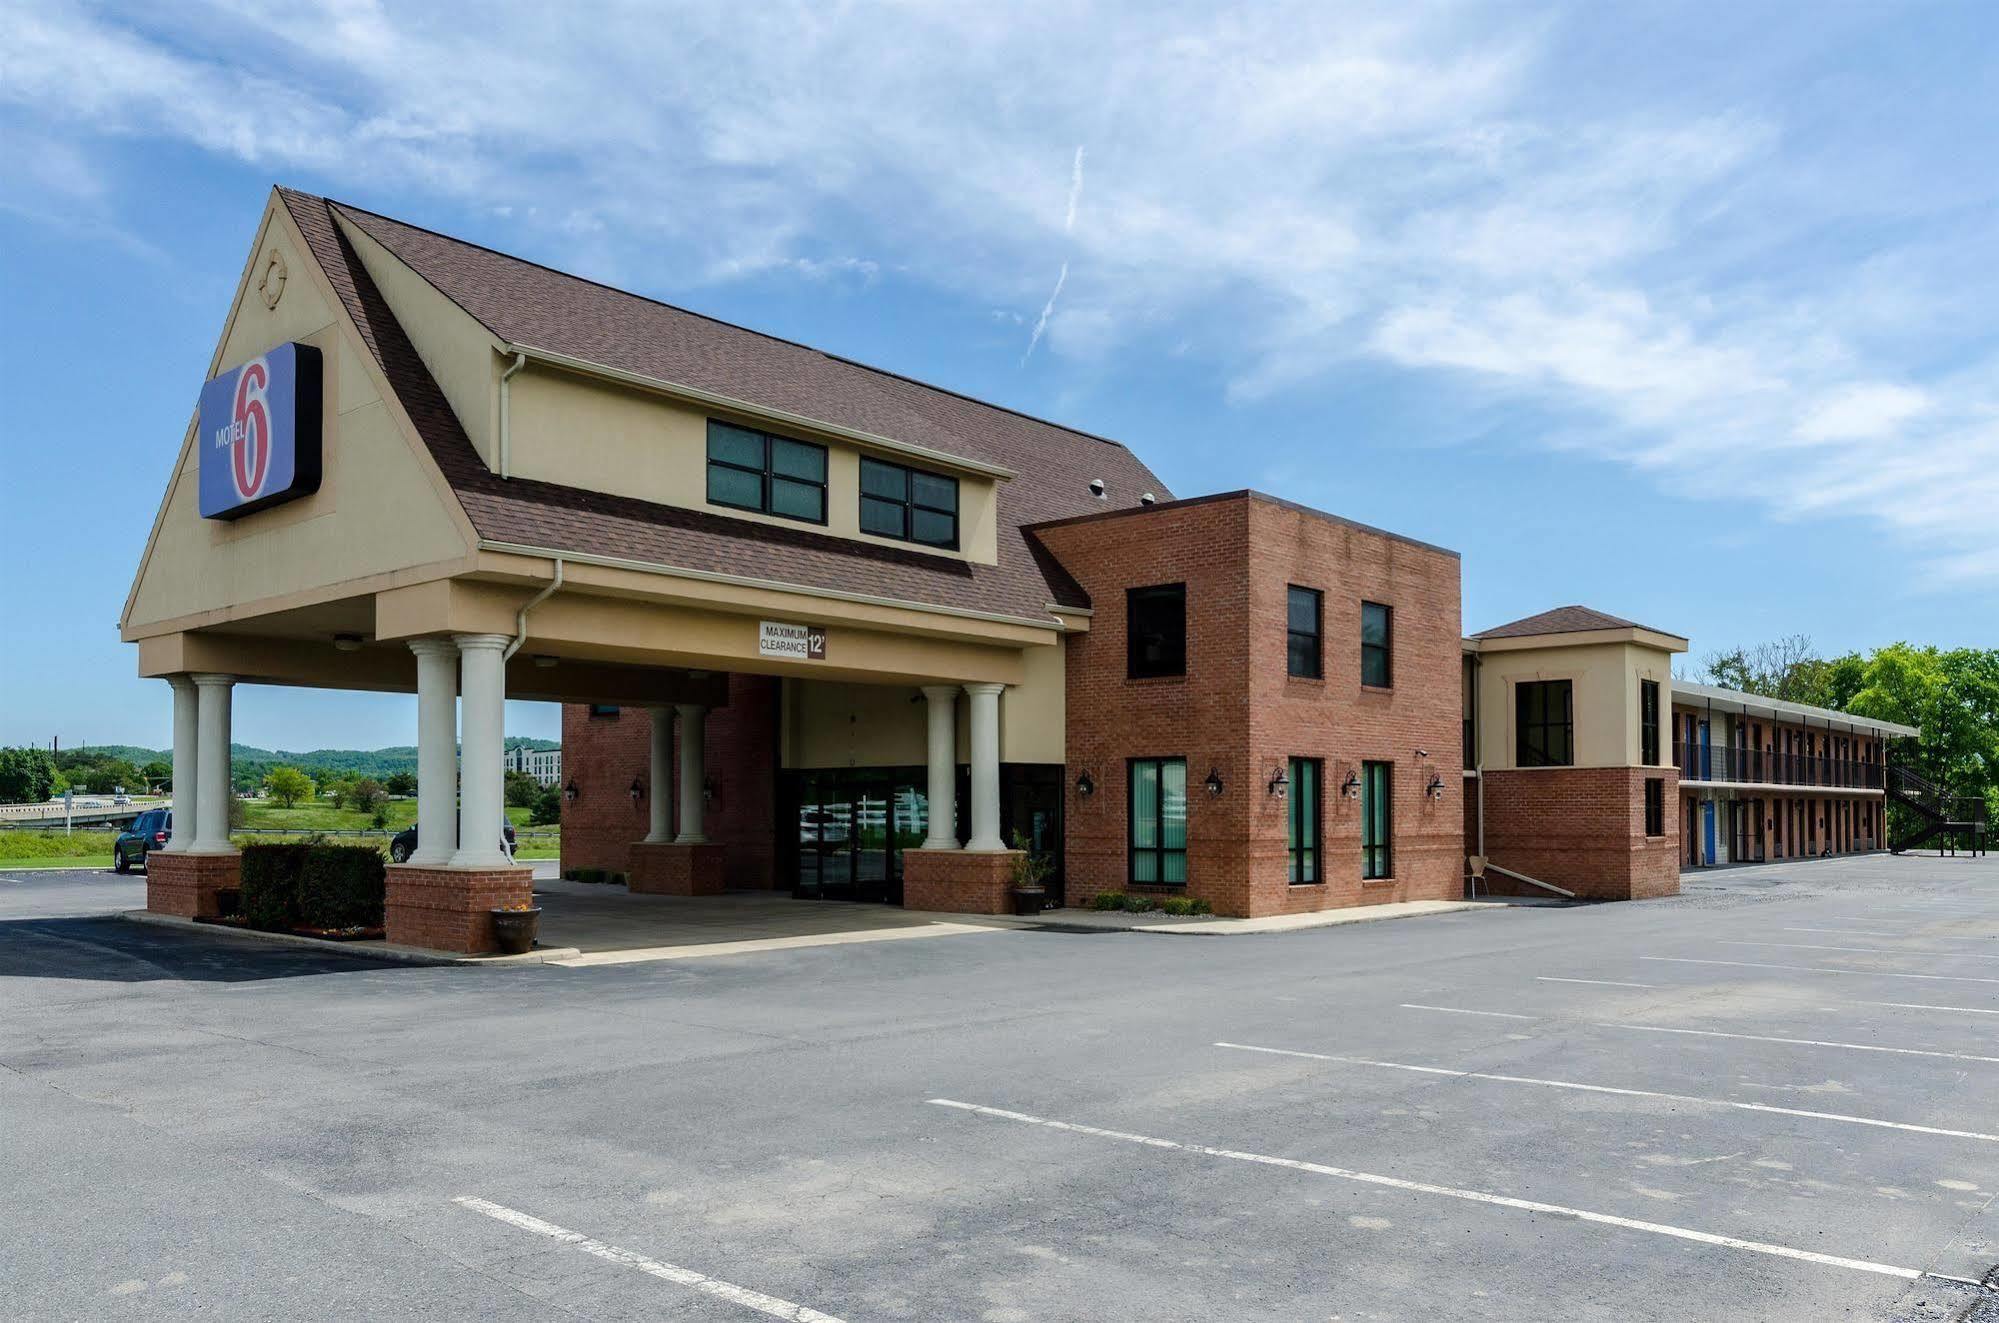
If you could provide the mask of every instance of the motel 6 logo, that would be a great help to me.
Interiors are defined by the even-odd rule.
[[[249,501],[259,496],[269,475],[272,444],[271,426],[267,396],[270,380],[270,366],[266,357],[259,357],[244,364],[238,372],[229,420],[213,434],[212,443],[217,449],[229,451],[229,469],[238,501]]]

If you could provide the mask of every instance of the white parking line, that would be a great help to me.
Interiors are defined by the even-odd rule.
[[[1859,1001],[1850,1004],[1907,1009],[1992,1015],[1999,1014],[1999,1009],[1991,1008],[1974,1008],[1925,1004],[1891,1003],[1887,1002]]]
[[[1766,941],[1723,940],[1718,943],[1727,946],[1772,947],[1846,953],[1883,954],[1897,956],[1944,956],[1955,958],[1999,959],[1999,953],[1944,951],[1921,949],[1904,949],[1862,948]]]
[[[1794,1045],[1799,1045],[1999,1064],[1999,1057],[1952,1052],[1830,1041],[1812,1040],[1687,1028],[1596,1022],[1595,1027],[1647,1032],[1714,1037]]]
[[[1644,989],[1652,988],[1657,986],[1643,983],[1548,976],[1536,976],[1536,981],[1540,981]]]
[[[508,1224],[570,1245],[594,1256],[774,1317],[799,1323],[842,1323],[839,1319],[804,1306],[711,1277],[691,1269],[669,1264],[599,1241],[516,1210],[472,1196],[455,1197],[452,1202]]]
[[[1213,1044],[1220,1048],[1453,1077],[1629,1097],[1645,1098],[1874,1127],[1999,1144],[1999,1134],[1957,1130],[1851,1115],[1621,1087],[1419,1065],[1224,1042]]]
[[[1403,1003],[1400,1008],[1425,1010],[1467,1015],[1520,1020],[1534,1020],[1539,1017],[1527,1015],[1470,1009],[1435,1006],[1421,1004]]]
[[[1282,1168],[1393,1189],[1530,1212],[1537,1212],[1792,1260],[1913,1280],[1926,1276],[1921,1270],[1828,1254],[1491,1193],[1414,1181],[1301,1160],[1212,1147],[1063,1121],[983,1105],[933,1097],[931,1104],[990,1118],[1007,1120],[1074,1134],[1178,1152]]]
[[[1845,969],[1826,967],[1810,967],[1740,961],[1688,958],[1640,956],[1645,961],[1754,968],[1796,972],[1811,972],[1877,978],[1896,978],[1993,984],[1999,984],[1999,978]]]
[[[1891,937],[1900,937],[1909,935],[1907,930],[1893,932],[1873,930],[1792,926],[1782,926],[1779,931],[1856,936]]]

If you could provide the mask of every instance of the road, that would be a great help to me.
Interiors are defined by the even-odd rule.
[[[10,1318],[841,1319],[846,1320],[1664,1320],[1999,1319],[1999,1295],[1973,1286],[1999,1259],[1999,863],[1874,857],[1708,874],[1676,901],[1455,914],[1276,935],[1216,938],[1014,931],[597,969],[399,967],[130,924],[102,913],[137,903],[137,884],[100,875],[0,876],[0,1199]]]

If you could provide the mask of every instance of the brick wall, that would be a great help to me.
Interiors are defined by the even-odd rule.
[[[387,869],[385,905],[385,935],[388,942],[440,951],[474,954],[496,950],[490,910],[530,901],[532,890],[532,869],[525,867],[467,870],[391,864]]]
[[[1677,777],[1672,768],[1582,768],[1568,767],[1485,771],[1485,854],[1491,862],[1594,899],[1638,899],[1677,894],[1679,887],[1679,827]],[[1644,781],[1652,776],[1664,780],[1664,836],[1648,838],[1644,830]],[[1490,879],[1496,892],[1540,893],[1495,875]]]
[[[989,914],[1012,913],[1012,872],[1018,851],[985,852],[917,849],[904,852],[904,908],[915,910]]]
[[[1456,556],[1261,497],[1241,493],[1124,515],[1044,526],[1036,535],[1090,594],[1095,610],[1089,632],[1067,639],[1067,880],[1069,904],[1107,890],[1133,890],[1128,881],[1128,758],[1184,756],[1189,786],[1188,895],[1206,899],[1222,914],[1263,915],[1459,894],[1462,872],[1461,760],[1459,563]],[[1187,675],[1181,679],[1127,679],[1125,589],[1172,582],[1187,583]],[[1292,756],[1322,759],[1325,783],[1321,884],[1289,886],[1285,804],[1266,790],[1272,775]],[[1393,878],[1362,884],[1358,802],[1340,798],[1338,786],[1365,759],[1394,763]],[[1286,676],[1286,587],[1292,583],[1324,593],[1323,679],[1297,681]],[[1393,688],[1369,691],[1360,686],[1359,617],[1362,599],[1395,608]],[[1081,798],[1073,783],[1083,770],[1092,774],[1097,793]],[[1422,792],[1432,770],[1445,782],[1441,802]],[[1202,788],[1211,769],[1225,784],[1219,797]]]
[[[704,724],[704,772],[716,791],[704,810],[704,834],[722,847],[726,884],[733,888],[770,888],[773,884],[778,681],[772,676],[731,674],[728,706],[709,711]],[[644,707],[624,707],[614,716],[592,717],[586,704],[563,705],[564,783],[578,786],[577,800],[563,803],[562,867],[630,872],[630,846],[646,837],[650,822],[649,802],[632,800],[628,791],[635,777],[649,788],[651,713]],[[674,741],[677,768],[678,731]]]

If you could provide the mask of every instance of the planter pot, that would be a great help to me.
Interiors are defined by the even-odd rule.
[[[512,955],[525,954],[533,948],[537,939],[540,908],[524,910],[492,910],[491,914],[496,943],[501,954]]]
[[[1013,911],[1016,917],[1032,917],[1038,915],[1044,908],[1047,894],[1045,887],[1017,887],[1012,890]]]

